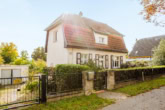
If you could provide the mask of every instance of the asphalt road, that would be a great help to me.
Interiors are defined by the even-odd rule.
[[[110,105],[102,109],[103,110],[165,110],[165,87],[160,87],[162,88],[151,90],[153,91],[148,92],[132,97],[130,97],[126,99],[119,101],[116,103],[112,105]]]

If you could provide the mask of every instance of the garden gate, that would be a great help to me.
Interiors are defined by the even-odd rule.
[[[95,72],[94,77],[94,90],[103,90],[107,89],[107,72],[106,71],[104,72]]]
[[[32,77],[18,77],[4,78],[0,78],[0,109],[3,108],[7,108],[11,106],[13,108],[14,106],[14,108],[19,106],[23,106],[36,103],[39,103],[40,99],[40,76],[34,76]]]

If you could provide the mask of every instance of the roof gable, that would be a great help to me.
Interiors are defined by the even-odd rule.
[[[141,39],[136,42],[134,46],[132,51],[131,52],[129,56],[132,57],[139,57],[142,56],[140,57],[145,56],[152,56],[153,52],[153,49],[158,46],[161,39],[165,39],[165,35],[161,35],[163,36],[158,36],[147,38]]]

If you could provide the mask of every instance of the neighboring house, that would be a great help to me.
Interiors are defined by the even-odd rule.
[[[92,20],[88,18],[83,17],[82,15],[68,14],[63,14],[53,22],[50,26],[45,29],[46,32],[47,30],[46,42],[47,64],[49,66],[54,66],[58,64],[82,64],[86,63],[90,59],[92,59],[96,64],[105,68],[119,68],[121,64],[121,63],[125,62],[128,51],[127,50],[123,39],[123,35],[118,32],[109,26],[103,23]]]
[[[28,77],[29,67],[28,65],[0,65],[0,78],[2,78],[0,81],[0,85],[3,84],[13,84],[14,82],[17,78],[15,77]],[[27,78],[25,78],[20,79],[23,80]]]
[[[138,40],[136,42],[134,46],[132,51],[130,52],[128,61],[141,60],[148,61],[152,60],[152,56],[154,52],[153,50],[158,46],[161,39],[165,39],[165,35],[160,35],[162,36],[157,36],[153,37],[145,38]]]

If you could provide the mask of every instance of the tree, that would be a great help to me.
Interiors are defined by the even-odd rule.
[[[42,59],[42,60],[46,61],[46,57],[45,50],[43,47],[39,47],[35,49],[34,50],[31,56],[34,60]]]
[[[18,53],[16,45],[13,43],[1,43],[0,50],[0,55],[1,55],[3,59],[5,64],[8,64],[12,62],[18,57]]]
[[[148,20],[147,21],[155,23],[157,25],[164,26],[165,24],[164,18],[165,12],[165,0],[141,0],[141,4],[142,4],[144,8],[141,13],[142,14],[144,15],[144,19]]]
[[[159,46],[158,47],[154,49],[153,60],[153,64],[156,65],[165,65],[165,40],[161,40]]]
[[[3,64],[4,62],[3,58],[2,57],[1,55],[0,58],[0,64]]]
[[[28,58],[28,52],[26,50],[22,50],[24,51],[21,51],[21,56],[20,57],[25,60],[29,59]]]

